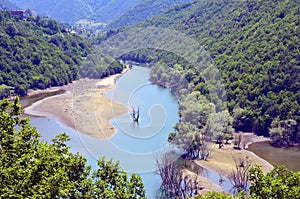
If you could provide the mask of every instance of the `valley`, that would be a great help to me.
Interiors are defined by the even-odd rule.
[[[28,197],[63,198],[214,198],[300,198],[299,148],[300,144],[300,51],[299,47],[300,5],[296,0],[257,0],[253,1],[213,0],[135,0],[131,1],[115,0],[71,0],[42,1],[4,0],[0,2],[0,146],[0,198],[24,198]]]

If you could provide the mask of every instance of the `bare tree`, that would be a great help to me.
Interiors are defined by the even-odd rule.
[[[238,192],[243,190],[246,191],[247,191],[248,185],[248,171],[251,166],[251,162],[248,157],[244,158],[240,158],[236,159],[234,157],[233,159],[235,163],[235,167],[231,174],[229,178],[230,182],[232,183],[234,192]]]
[[[132,109],[131,115],[133,120],[133,121],[138,123],[139,122],[140,112],[140,106],[138,106],[137,111],[133,106]]]
[[[162,182],[161,188],[167,197],[178,198],[183,198],[192,197],[196,195],[197,195],[199,189],[201,189],[201,188],[198,183],[198,176],[192,177],[184,174],[184,166],[178,161],[174,161],[172,157],[171,159],[169,153],[164,153],[156,157],[156,162],[158,169],[158,174],[161,176]]]

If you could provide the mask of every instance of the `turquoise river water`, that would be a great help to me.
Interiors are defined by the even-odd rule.
[[[74,153],[79,152],[87,158],[88,164],[96,168],[97,159],[104,155],[109,158],[120,161],[120,165],[125,171],[138,173],[142,178],[144,183],[148,198],[159,198],[159,189],[161,182],[160,177],[155,174],[156,167],[155,162],[155,155],[170,149],[167,140],[169,132],[173,131],[173,127],[179,119],[178,114],[178,102],[176,98],[168,89],[160,87],[149,82],[149,68],[135,66],[134,68],[118,79],[116,88],[107,93],[108,97],[129,107],[140,107],[140,119],[139,124],[134,124],[129,113],[115,118],[111,121],[112,125],[117,129],[117,133],[107,140],[100,140],[64,127],[54,119],[49,117],[32,117],[31,122],[41,132],[43,140],[49,141],[57,134],[61,132],[65,132],[72,138],[68,144]],[[203,172],[202,174],[219,184],[219,174],[209,171]],[[225,191],[229,191],[232,187],[227,179],[221,186]]]

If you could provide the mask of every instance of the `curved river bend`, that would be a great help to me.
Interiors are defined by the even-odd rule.
[[[139,125],[133,123],[129,114],[123,115],[113,119],[111,122],[118,132],[108,140],[101,140],[82,134],[70,129],[66,128],[54,119],[41,117],[32,117],[31,120],[32,125],[37,127],[38,131],[42,134],[42,139],[49,142],[54,136],[61,132],[65,132],[71,137],[71,141],[67,143],[71,148],[71,152],[79,152],[87,158],[89,164],[96,168],[97,159],[104,155],[109,158],[120,161],[120,166],[128,172],[134,172],[139,173],[143,180],[148,198],[156,198],[156,193],[161,183],[160,177],[154,173],[155,168],[155,152],[163,150],[167,147],[167,136],[173,129],[173,125],[179,120],[178,115],[178,105],[176,97],[168,90],[152,84],[148,81],[149,77],[149,69],[141,67],[134,67],[133,69],[118,79],[116,88],[106,95],[114,100],[129,106],[140,107],[140,118]]]
[[[120,166],[129,173],[132,172],[139,173],[143,180],[146,190],[147,198],[158,198],[160,192],[158,191],[161,184],[161,180],[159,176],[155,174],[156,167],[155,164],[155,154],[170,149],[167,140],[168,134],[172,131],[175,124],[179,119],[178,114],[178,102],[176,98],[168,89],[160,87],[149,82],[149,69],[142,67],[135,67],[117,80],[116,88],[107,93],[108,97],[129,107],[140,107],[140,119],[138,125],[133,123],[130,114],[126,114],[115,118],[111,121],[112,125],[117,129],[117,133],[107,140],[100,140],[64,127],[54,119],[41,117],[32,117],[31,120],[32,125],[36,126],[38,130],[42,135],[42,140],[49,141],[56,135],[61,132],[65,132],[70,136],[71,140],[68,144],[74,153],[78,152],[87,158],[88,164],[97,169],[97,160],[104,155],[108,158],[120,161]],[[219,174],[207,170],[204,175],[213,181],[218,184],[219,180]],[[226,191],[231,190],[231,184],[227,181],[221,187]]]
[[[42,135],[42,140],[49,141],[56,135],[61,132],[65,132],[70,136],[71,140],[68,144],[74,153],[78,152],[87,158],[88,164],[96,168],[99,157],[104,156],[120,161],[120,165],[125,171],[139,173],[143,180],[146,190],[147,198],[159,198],[159,189],[161,182],[160,177],[155,174],[156,167],[155,164],[155,154],[170,149],[167,140],[168,134],[172,131],[175,124],[179,119],[178,114],[178,103],[176,98],[168,89],[160,87],[149,82],[149,69],[137,66],[117,80],[116,88],[107,93],[108,97],[129,107],[140,107],[140,117],[139,124],[133,123],[130,114],[122,115],[113,119],[111,122],[118,132],[107,140],[100,140],[64,127],[54,119],[41,117],[32,117],[31,120],[32,125],[36,126],[38,130]],[[208,178],[219,185],[219,174],[200,168],[201,175]],[[220,186],[226,191],[229,192],[232,186],[227,178]],[[250,150],[260,154],[256,151],[250,146]],[[194,172],[198,173],[198,167]],[[260,147],[255,146],[256,149]]]

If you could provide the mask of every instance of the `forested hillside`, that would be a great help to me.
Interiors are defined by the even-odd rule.
[[[59,1],[45,0],[41,1],[37,0],[10,0],[15,4],[24,9],[30,9],[34,10],[43,15],[48,16],[61,22],[66,22],[72,24],[81,19],[88,19],[93,20],[97,22],[102,22],[107,23],[120,16],[128,10],[136,5],[136,4],[142,0],[129,0],[131,1],[123,0],[63,0]]]
[[[20,95],[25,95],[29,88],[38,88],[43,89],[52,86],[63,85],[68,83],[77,78],[78,70],[83,57],[87,56],[91,49],[91,46],[81,38],[68,32],[55,21],[51,19],[39,17],[34,18],[30,17],[26,18],[12,17],[9,12],[2,11],[0,15],[0,81],[1,97],[9,95],[9,90],[14,88],[14,92]]]
[[[234,124],[235,130],[250,131],[267,135],[271,124],[274,119],[282,121],[290,119],[296,121],[288,136],[296,138],[299,131],[300,113],[300,45],[299,35],[300,29],[300,5],[298,0],[248,0],[244,1],[226,0],[201,0],[181,6],[177,6],[161,15],[142,24],[142,27],[154,26],[174,29],[185,33],[198,41],[213,58],[216,66],[221,70],[227,93],[227,105],[230,112],[235,116]],[[202,82],[196,77],[192,80],[195,90],[203,91]],[[287,136],[283,131],[280,136]]]
[[[145,0],[140,2],[140,3],[120,17],[116,19],[111,23],[109,25],[110,28],[114,28],[126,26],[130,26],[143,21],[147,19],[149,19],[161,13],[176,4],[181,4],[187,2],[191,2],[194,0]]]
[[[125,13],[136,5],[143,0],[129,0],[131,1],[125,0],[111,0],[103,7],[99,9],[95,9],[93,14],[92,14],[90,18],[93,20],[108,23],[112,22],[113,20],[118,18],[122,16]]]

